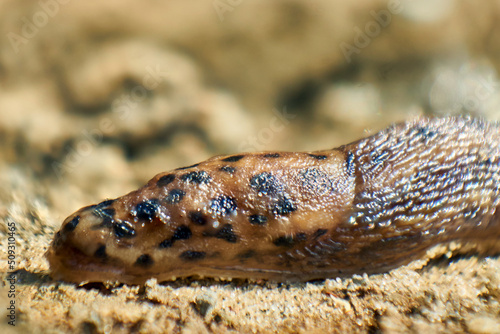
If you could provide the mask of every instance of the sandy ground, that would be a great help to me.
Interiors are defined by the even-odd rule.
[[[51,280],[44,254],[64,218],[80,207],[132,191],[159,172],[195,163],[217,154],[262,150],[313,150],[334,147],[381,129],[391,123],[420,115],[467,114],[499,121],[500,4],[497,0],[479,4],[474,1],[392,1],[364,0],[349,4],[343,1],[243,1],[97,1],[1,1],[0,6],[2,38],[0,48],[0,253],[2,333],[140,333],[161,332],[324,333],[329,332],[392,333],[500,333],[500,258],[479,256],[474,251],[463,253],[460,244],[437,248],[425,259],[381,275],[359,276],[300,284],[209,280],[160,283],[150,280],[144,287],[91,284],[80,286]],[[9,226],[15,229],[12,269],[8,261]],[[7,323],[13,302],[16,327]],[[13,271],[17,279],[8,282]]]

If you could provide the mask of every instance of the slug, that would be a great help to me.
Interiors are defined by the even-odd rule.
[[[265,152],[217,156],[199,163],[157,175],[141,188],[121,197],[83,208],[66,218],[47,252],[52,278],[73,282],[117,281],[130,284],[141,284],[150,278],[166,281],[182,277],[210,277],[256,279],[279,281],[304,281],[357,274],[385,272],[423,256],[430,247],[453,241],[497,241],[500,235],[500,124],[466,117],[421,118],[392,126],[372,136],[335,149],[312,152]]]

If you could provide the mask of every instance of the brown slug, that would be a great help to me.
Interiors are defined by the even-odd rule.
[[[455,240],[487,241],[500,239],[500,124],[461,116],[441,118],[422,118],[392,126],[370,137],[330,150],[303,153],[289,152],[248,153],[215,157],[200,163],[157,175],[141,188],[122,197],[82,208],[67,218],[56,235],[47,254],[53,278],[75,282],[117,281],[130,284],[141,284],[153,277],[161,281],[192,276],[263,279],[278,281],[303,281],[356,274],[384,272],[423,256],[430,247]]]

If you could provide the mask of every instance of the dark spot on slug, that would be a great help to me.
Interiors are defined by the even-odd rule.
[[[280,154],[276,153],[267,153],[269,154],[264,154],[263,157],[266,158],[279,158],[280,156]]]
[[[188,227],[184,225],[180,226],[179,226],[174,233],[172,240],[184,240],[189,239],[192,235],[191,229]]]
[[[273,242],[276,246],[283,247],[291,247],[294,245],[295,241],[293,237],[294,236],[281,236],[274,240]]]
[[[196,167],[200,164],[198,163],[188,166],[178,168],[175,170],[183,170]]]
[[[106,246],[104,245],[100,245],[95,252],[94,255],[97,258],[105,258],[107,257],[106,250]]]
[[[234,155],[236,156],[232,156],[222,159],[222,161],[229,162],[235,162],[240,160],[245,156],[243,155]]]
[[[103,215],[113,218],[113,217],[115,214],[115,209],[111,208],[106,208],[108,209],[102,209],[101,211]]]
[[[172,247],[173,243],[174,243],[172,239],[168,238],[170,239],[166,239],[160,243],[158,247],[161,249],[168,248]]]
[[[327,156],[325,155],[312,154],[308,154],[308,156],[312,157],[318,160],[323,160],[327,159]]]
[[[165,198],[165,202],[168,204],[176,204],[180,202],[183,198],[185,196],[185,192],[183,190],[179,189],[174,189],[170,190]]]
[[[216,238],[225,240],[226,241],[232,243],[236,243],[237,241],[237,236],[234,232],[233,230],[233,226],[230,224],[225,224],[219,229],[215,235]]]
[[[491,158],[487,158],[486,160],[481,161],[479,165],[484,165],[489,166],[493,163]]]
[[[119,238],[130,238],[135,236],[135,231],[132,225],[127,221],[122,221],[122,222],[114,224],[113,227],[115,235]]]
[[[180,258],[184,259],[185,260],[200,260],[206,257],[206,253],[205,252],[197,251],[186,251],[181,254],[180,253]]]
[[[61,247],[62,240],[61,236],[61,232],[59,230],[55,235],[53,243],[53,248],[54,246],[57,250],[57,248]]]
[[[77,226],[78,225],[80,220],[80,216],[75,216],[74,218],[65,225],[63,229],[64,229],[65,232],[70,232],[74,231]]]
[[[220,168],[220,170],[226,172],[230,174],[233,174],[236,170],[236,168],[234,167],[228,166],[224,166]]]
[[[249,249],[237,254],[237,258],[244,259],[252,258],[253,257],[257,255],[256,251],[252,249]]]
[[[272,210],[274,214],[279,215],[285,215],[292,212],[296,210],[295,204],[290,200],[286,194],[282,194],[282,186],[276,178],[271,173],[267,172],[263,172],[254,176],[250,180],[250,184],[251,188],[255,189],[259,194],[264,195],[273,196],[273,201]]]
[[[200,212],[194,211],[189,213],[189,219],[194,223],[198,225],[205,225],[207,222],[207,220],[205,216]]]
[[[169,175],[165,175],[159,178],[156,184],[158,187],[162,187],[166,186],[175,180],[175,175],[173,174],[167,174]]]
[[[98,210],[106,207],[112,204],[115,200],[113,199],[110,199],[103,201],[97,204],[92,207],[94,210]]]
[[[144,201],[138,204],[137,205],[135,209],[135,216],[140,219],[150,221],[156,216],[156,213],[159,205],[158,200],[154,199],[149,199],[151,200]]]
[[[279,199],[277,203],[273,206],[272,210],[275,215],[286,215],[292,212],[297,210],[296,206],[287,196],[283,196],[283,197]]]
[[[160,243],[158,247],[161,249],[168,248],[172,247],[172,246],[176,240],[184,240],[188,239],[192,236],[192,232],[190,228],[184,225],[182,225],[177,228],[174,233],[172,237],[173,238],[166,239]]]
[[[234,198],[227,196],[222,195],[218,197],[211,200],[210,205],[210,212],[218,216],[222,217],[227,215],[235,211],[237,208],[236,200]]]
[[[145,267],[149,267],[153,265],[154,263],[154,261],[150,255],[146,254],[141,254],[136,260],[135,264],[136,266]]]
[[[98,217],[102,218],[102,222],[97,226],[102,227],[111,227],[112,222],[115,214],[115,209],[111,208],[107,208],[105,209],[95,209],[91,212]]]
[[[308,236],[304,233],[299,233],[294,236],[283,236],[279,237],[272,242],[277,246],[282,247],[292,247],[298,243],[306,240]]]
[[[417,132],[417,136],[420,136],[422,142],[426,142],[429,139],[437,135],[438,134],[434,131],[425,126],[417,126],[416,128]]]
[[[315,231],[313,235],[313,239],[316,239],[323,235],[327,233],[328,230],[326,229],[319,229]]]
[[[249,216],[249,222],[254,225],[265,225],[267,222],[267,217],[262,215],[261,215],[256,214],[254,215]]]
[[[348,151],[346,155],[346,171],[349,176],[355,176],[355,168],[354,161],[355,157],[353,153],[349,151]]]
[[[252,177],[250,181],[250,186],[257,191],[262,194],[267,195],[276,193],[278,191],[279,185],[278,181],[272,174],[267,172],[263,172]]]
[[[102,209],[101,211],[102,215],[110,218],[114,218],[113,217],[115,214],[115,209],[111,208],[106,208],[108,209]]]
[[[205,171],[193,171],[195,172],[190,172],[182,175],[180,176],[181,180],[190,183],[204,184],[208,184],[211,180],[211,178],[209,174]]]

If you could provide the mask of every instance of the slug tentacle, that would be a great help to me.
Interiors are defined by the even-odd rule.
[[[302,281],[355,274],[383,272],[421,257],[432,246],[456,240],[497,241],[500,236],[500,128],[498,124],[470,118],[449,117],[445,118],[423,118],[392,126],[372,136],[332,150],[305,153],[287,152],[263,152],[214,157],[198,164],[157,175],[143,187],[115,200],[109,200],[81,209],[66,219],[56,235],[47,255],[54,278],[77,282],[112,280],[139,285],[152,276],[161,281],[190,276],[207,276]]]

